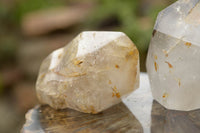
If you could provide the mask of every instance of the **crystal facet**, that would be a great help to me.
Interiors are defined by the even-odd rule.
[[[170,109],[187,111],[195,109],[200,108],[200,99],[199,95],[200,91],[200,39],[200,0],[180,0],[170,6],[159,13],[154,29],[153,36],[149,48],[147,60],[147,69],[149,76],[153,95],[156,100],[167,108]]]
[[[123,33],[119,32],[82,32],[71,42],[63,48],[58,49],[48,56],[42,63],[36,85],[36,89],[38,98],[42,103],[47,104],[57,109],[69,108],[77,110],[82,112],[89,113],[97,113],[102,111],[120,102],[122,97],[128,94],[134,90],[139,87],[139,54],[137,49],[130,39]]]

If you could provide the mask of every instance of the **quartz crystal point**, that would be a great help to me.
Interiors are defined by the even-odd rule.
[[[180,0],[178,1],[162,11],[158,15],[149,49],[148,53],[147,62],[147,70],[149,75],[151,87],[153,95],[156,100],[167,108],[170,109],[187,111],[196,109],[200,108],[200,49],[200,0]]]
[[[38,98],[41,103],[48,104],[54,108],[58,109],[69,108],[79,111],[87,113],[97,113],[102,111],[120,102],[122,96],[126,95],[139,87],[139,54],[137,49],[130,39],[123,33],[119,32],[83,32],[80,34],[66,46],[55,51],[48,56],[42,63],[36,85],[36,89]]]

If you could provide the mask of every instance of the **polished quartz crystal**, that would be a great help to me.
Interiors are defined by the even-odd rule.
[[[200,95],[199,97],[200,89],[200,0],[180,0],[170,6],[159,13],[157,20],[155,25],[153,34],[148,53],[147,62],[147,70],[149,75],[152,92],[155,99],[164,106],[169,109],[179,110],[183,110],[187,111],[200,108]]]
[[[58,109],[69,108],[77,110],[82,112],[89,113],[97,113],[102,111],[120,102],[122,96],[125,96],[134,90],[138,88],[139,84],[139,54],[137,49],[130,39],[123,33],[119,32],[83,32],[80,34],[66,46],[55,51],[48,56],[42,63],[36,85],[36,89],[38,98],[41,103],[48,104],[54,108]]]

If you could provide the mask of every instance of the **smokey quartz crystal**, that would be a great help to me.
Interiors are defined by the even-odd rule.
[[[146,64],[151,86],[152,92],[155,99],[164,106],[169,109],[180,110],[188,111],[200,108],[200,49],[200,0],[179,0],[162,11],[158,15],[148,53],[147,62]]]

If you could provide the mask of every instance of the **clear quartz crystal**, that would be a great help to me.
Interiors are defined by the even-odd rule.
[[[154,98],[160,103],[168,109],[181,110],[187,111],[196,109],[200,108],[200,95],[199,97],[200,89],[200,0],[180,0],[178,1],[162,11],[159,14],[155,25],[153,34],[148,53],[147,62],[147,69],[150,80],[151,87]]]
[[[120,102],[121,101],[121,97],[126,95],[138,88],[139,84],[139,54],[137,49],[130,39],[123,33],[119,32],[82,32],[71,42],[63,48],[58,49],[48,56],[42,63],[36,85],[37,96],[41,103],[48,104],[54,108],[58,109],[69,108],[77,110],[82,112],[89,113],[97,113],[102,111]]]

